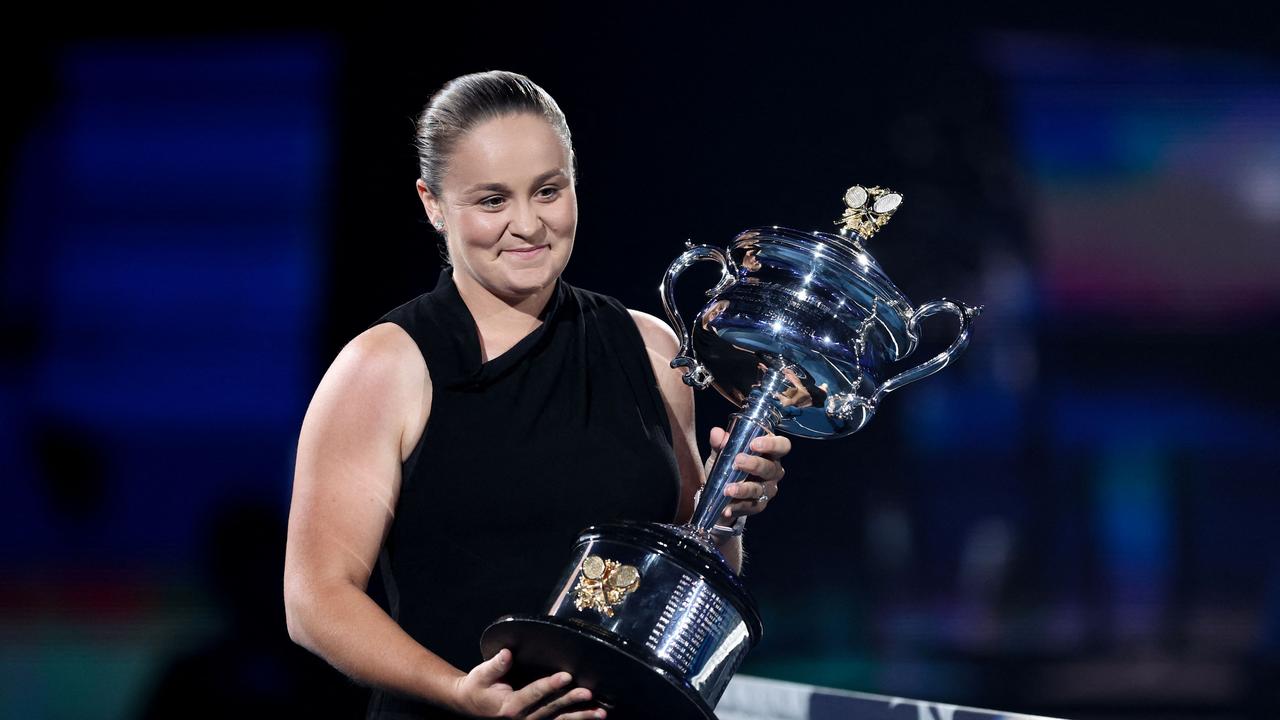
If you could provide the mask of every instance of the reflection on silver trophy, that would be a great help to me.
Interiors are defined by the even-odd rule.
[[[724,249],[692,244],[670,266],[660,287],[667,314],[682,343],[672,366],[685,370],[685,382],[696,388],[712,387],[741,410],[732,415],[727,438],[688,525],[620,523],[589,527],[576,541],[571,559],[542,616],[505,615],[486,630],[481,642],[485,658],[508,646],[531,676],[540,671],[567,670],[611,711],[610,717],[714,718],[712,710],[748,651],[759,641],[763,628],[755,603],[713,544],[711,530],[729,502],[724,487],[746,477],[732,462],[758,436],[779,432],[807,438],[837,438],[864,428],[886,394],[941,370],[967,347],[971,324],[982,309],[943,299],[916,306],[891,282],[863,244],[885,225],[902,203],[902,195],[883,188],[855,186],[847,190],[838,233],[804,232],[774,226],[743,231]],[[718,263],[722,275],[688,329],[675,306],[674,282],[685,269],[699,261]],[[937,313],[951,313],[960,321],[957,336],[946,350],[909,369],[895,372],[890,368],[916,351],[921,320]]]

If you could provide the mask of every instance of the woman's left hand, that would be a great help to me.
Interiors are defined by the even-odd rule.
[[[735,459],[735,467],[748,473],[747,477],[726,487],[723,494],[733,499],[722,514],[721,524],[730,525],[740,516],[757,514],[776,499],[779,489],[779,483],[785,473],[780,461],[791,449],[791,439],[778,435],[764,435],[753,440],[750,447],[754,454],[739,453]],[[716,427],[711,430],[710,443],[716,454],[708,462],[708,471],[713,460],[722,450],[727,438],[727,432],[722,428]]]

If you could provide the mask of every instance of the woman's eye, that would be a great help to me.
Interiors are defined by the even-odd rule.
[[[547,186],[539,190],[539,194],[543,197],[553,197],[560,192],[560,188],[556,186]]]
[[[491,196],[480,201],[480,204],[490,208],[495,208],[500,206],[506,200],[501,196]]]

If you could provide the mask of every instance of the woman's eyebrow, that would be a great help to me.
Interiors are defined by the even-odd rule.
[[[540,174],[534,181],[533,185],[539,185],[549,179],[558,175],[561,176],[568,177],[562,168],[556,168]]]
[[[482,191],[505,192],[509,191],[509,187],[502,183],[483,183],[474,185],[463,191],[467,193],[478,191]],[[534,179],[532,184],[536,186],[555,176],[567,176],[563,169],[557,168],[543,173]]]
[[[505,184],[499,183],[486,183],[482,184],[477,184],[468,188],[463,192],[468,193],[481,190],[487,191],[504,192],[508,190],[508,188]]]

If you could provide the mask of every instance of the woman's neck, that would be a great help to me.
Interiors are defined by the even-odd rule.
[[[475,321],[485,362],[504,353],[541,324],[540,316],[555,290],[555,281],[527,296],[506,298],[493,294],[466,272],[454,266],[453,279],[459,294]]]

